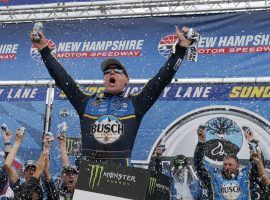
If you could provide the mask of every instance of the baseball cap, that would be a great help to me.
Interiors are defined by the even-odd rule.
[[[25,170],[29,167],[36,167],[37,165],[37,161],[33,160],[27,160],[24,164],[24,170]]]
[[[70,165],[66,165],[68,166],[64,166],[62,170],[62,174],[69,172],[71,172],[75,174],[79,174],[77,173],[79,172],[76,166]]]
[[[113,65],[117,66],[123,69],[124,70],[124,74],[128,77],[127,71],[125,67],[121,62],[116,59],[112,58],[111,58],[104,60],[101,64],[101,68],[104,73],[104,70],[110,66]]]
[[[179,155],[175,156],[173,160],[173,164],[178,167],[178,166],[182,166],[183,167],[187,166],[188,162],[187,164],[187,160],[185,156],[183,155]]]

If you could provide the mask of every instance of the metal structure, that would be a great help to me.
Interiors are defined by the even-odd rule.
[[[265,1],[257,0],[185,0],[181,1],[165,0],[142,0],[138,1],[132,0],[121,0],[107,1],[105,0],[101,1],[62,3],[41,4],[33,5],[9,6],[0,6],[0,23],[15,23],[37,21],[62,20],[87,19],[125,18],[138,17],[167,16],[195,14],[204,14],[226,12],[266,10],[270,9],[270,0],[263,0]]]

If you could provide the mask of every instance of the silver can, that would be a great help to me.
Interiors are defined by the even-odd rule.
[[[36,22],[34,25],[32,32],[33,36],[35,41],[39,41],[40,39],[40,35],[39,37],[38,31],[41,32],[43,32],[43,27],[44,29],[43,24],[42,22]]]
[[[26,128],[24,127],[20,127],[17,132],[18,132],[19,136],[23,137],[26,132]]]
[[[8,129],[7,125],[5,123],[1,125],[1,128],[3,132],[6,132]]]

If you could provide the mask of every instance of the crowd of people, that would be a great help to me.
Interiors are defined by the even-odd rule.
[[[149,169],[162,173],[170,177],[171,181],[171,187],[170,191],[172,200],[209,200],[214,199],[220,200],[233,199],[237,200],[262,199],[269,200],[270,188],[270,179],[264,166],[264,160],[258,144],[254,145],[255,138],[253,132],[249,128],[245,130],[245,137],[250,147],[250,163],[245,167],[241,169],[238,159],[236,155],[226,155],[223,161],[223,165],[219,167],[211,164],[204,159],[205,154],[206,136],[205,128],[199,127],[197,132],[198,140],[194,155],[194,165],[183,155],[176,155],[172,161],[172,167],[169,172],[163,169],[162,160],[163,152],[166,150],[164,145],[158,145],[149,165]],[[23,200],[32,199],[65,200],[72,199],[76,185],[79,171],[76,165],[70,165],[66,144],[66,136],[62,134],[57,135],[58,140],[62,165],[62,170],[60,180],[53,180],[50,173],[50,147],[53,140],[51,134],[44,134],[43,145],[43,149],[38,160],[26,160],[23,167],[23,173],[18,172],[12,165],[22,143],[27,135],[21,133],[20,127],[13,135],[10,129],[3,132],[3,139],[5,146],[4,162],[0,169],[0,194],[6,193],[5,199],[18,199]],[[258,198],[258,187],[262,192]],[[14,137],[14,145],[11,144],[12,137]],[[195,175],[193,172],[195,168]]]
[[[13,163],[22,143],[27,135],[22,133],[21,129],[19,127],[14,134],[14,143],[12,147],[11,140],[12,134],[11,130],[7,130],[3,133],[5,149],[5,155],[4,162],[0,170],[0,194],[6,194],[2,199],[33,200],[40,200],[44,199],[53,200],[71,200],[74,192],[77,181],[78,173],[79,172],[76,166],[70,164],[66,147],[66,136],[61,134],[57,136],[60,147],[60,155],[62,163],[62,169],[60,181],[52,179],[50,172],[50,149],[53,139],[50,133],[44,134],[43,145],[43,149],[38,160],[26,160],[23,167],[23,173],[19,173],[19,170],[14,169]]]
[[[157,146],[150,162],[150,167],[152,170],[156,170],[167,175],[171,178],[171,199],[176,200],[238,200],[255,200],[259,199],[266,200],[270,200],[270,180],[265,168],[263,155],[256,139],[251,129],[247,127],[243,129],[246,140],[249,146],[250,154],[249,164],[247,166],[240,168],[240,164],[237,155],[229,154],[224,157],[222,167],[205,160],[206,134],[205,126],[199,126],[197,132],[198,138],[198,142],[195,149],[193,162],[188,163],[187,158],[183,155],[176,155],[171,162],[172,163],[172,167],[169,172],[165,169],[162,169],[162,155],[164,151],[164,147],[161,148]]]

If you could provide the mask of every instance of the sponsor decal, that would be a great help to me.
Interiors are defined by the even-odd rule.
[[[244,86],[238,85],[240,86],[234,86],[231,90],[230,94],[229,95],[230,98],[270,98],[270,86]]]
[[[94,136],[97,141],[104,144],[108,144],[113,143],[119,139],[122,134],[124,134],[124,126],[117,117],[110,115],[103,115],[93,124],[91,124],[90,131]]]
[[[243,141],[243,137],[242,132],[239,126],[233,120],[223,117],[216,117],[206,122],[206,146],[205,153],[206,157],[214,161],[217,161],[222,162],[224,157],[228,155],[237,155],[240,150],[242,146]]]
[[[63,108],[60,110],[60,114],[61,118],[65,119],[66,118],[68,117],[70,113],[68,109],[69,108]]]
[[[33,44],[30,50],[30,54],[33,59],[38,62],[42,62],[42,59],[40,54],[36,46],[34,45],[36,44]],[[46,39],[46,42],[48,46],[51,50],[51,53],[55,55],[56,53],[56,47],[55,43],[51,40]]]
[[[67,137],[66,143],[66,147],[68,155],[71,156],[79,156],[80,154],[81,146],[81,142],[80,138],[76,137]]]
[[[149,180],[148,186],[148,190],[150,195],[153,194],[156,188],[156,183],[157,181],[155,177],[150,177]]]
[[[17,52],[19,45],[20,44],[0,44],[0,60],[15,60],[16,58]]]
[[[158,50],[161,55],[166,58],[168,58],[170,56],[172,48],[174,44],[177,40],[177,36],[175,35],[169,35],[167,36],[162,38],[159,43],[158,46]]]
[[[240,196],[241,192],[240,186],[239,185],[237,181],[230,181],[223,183],[221,186],[221,192],[223,195],[225,199],[231,200],[235,200]]]
[[[92,190],[96,187],[100,187],[99,186],[102,176],[102,174],[104,170],[104,167],[101,165],[90,165],[91,170],[90,173],[89,186]]]
[[[89,188],[93,189],[92,190],[99,187],[101,182],[104,181],[108,183],[116,184],[118,185],[129,186],[133,183],[136,183],[136,177],[132,175],[124,174],[116,172],[108,171],[101,165],[97,165],[91,164],[89,165],[90,169]]]
[[[79,42],[81,41],[75,42],[60,42],[58,46],[57,51],[56,57],[59,58],[85,58],[108,57],[137,57],[141,55],[141,51],[143,46],[144,40],[116,40],[114,41],[91,41]]]

